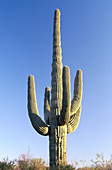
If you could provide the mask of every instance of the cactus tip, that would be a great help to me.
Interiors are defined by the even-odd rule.
[[[69,68],[66,64],[64,67],[66,70],[68,68],[69,70]]]
[[[34,76],[33,75],[29,75],[28,77],[28,81],[33,80],[34,80]]]
[[[29,75],[28,79],[29,78],[34,78],[34,76],[33,75]]]
[[[82,70],[80,69],[77,70],[77,75],[82,75]]]
[[[69,67],[65,65],[63,68],[63,71],[66,72],[70,72],[70,71]]]
[[[58,9],[56,9],[54,13],[56,14],[54,15],[60,15],[60,10]]]
[[[46,91],[50,91],[50,88],[48,87],[45,88]]]
[[[80,69],[77,70],[78,72],[82,72],[82,70]]]

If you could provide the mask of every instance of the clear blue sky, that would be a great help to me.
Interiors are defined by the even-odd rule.
[[[48,160],[48,149],[49,145],[48,138],[40,135],[33,129],[28,116],[27,107],[27,78],[32,73],[35,77],[38,109],[41,117],[43,118],[44,90],[46,86],[51,86],[51,74],[52,52],[52,47],[53,21],[54,9],[59,8],[61,12],[61,30],[62,52],[62,59],[63,65],[69,65],[71,72],[71,93],[73,97],[73,86],[75,74],[77,69],[82,69],[83,73],[83,91],[82,112],[79,126],[74,133],[67,135],[67,160],[71,161],[84,159],[88,161],[92,158],[95,158],[96,153],[104,152],[105,158],[109,159],[112,152],[112,0],[15,0],[0,0],[0,159],[7,156],[11,159],[18,158],[19,154],[26,153],[29,148],[33,157],[41,157],[45,160]]]

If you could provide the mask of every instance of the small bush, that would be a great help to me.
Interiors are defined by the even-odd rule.
[[[27,154],[22,154],[19,158],[19,160],[16,160],[17,164],[16,168],[14,169],[17,170],[42,170],[40,169],[44,170],[46,169],[45,166],[45,161],[42,160],[42,158],[31,158],[30,153],[29,155],[29,151]]]
[[[59,170],[75,170],[75,169],[72,165],[68,164],[69,165],[61,165],[59,166]]]
[[[8,157],[6,158],[5,158],[1,161],[0,162],[0,170],[13,170],[15,166],[15,161],[9,161]]]

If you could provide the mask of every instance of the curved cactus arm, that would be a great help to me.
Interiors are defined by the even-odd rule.
[[[50,110],[50,88],[48,87],[45,88],[44,102],[44,119],[47,124],[49,124],[49,120]]]
[[[60,116],[60,124],[65,125],[63,124],[68,124],[70,118],[70,114],[71,100],[70,85],[70,71],[68,66],[65,66],[63,69],[63,97],[62,106],[62,110]]]
[[[40,134],[45,136],[49,134],[49,128],[43,121],[40,117],[38,113],[37,106],[36,98],[35,89],[35,85],[34,78],[31,74],[28,78],[28,111],[31,122],[35,130]]]
[[[76,74],[75,80],[74,83],[74,95],[73,99],[71,103],[71,116],[75,113],[76,113],[79,108],[81,104],[82,96],[82,71],[80,70],[78,70]]]
[[[78,110],[75,114],[70,117],[70,120],[67,126],[67,132],[68,134],[74,132],[78,126],[80,120],[81,110],[81,104]]]

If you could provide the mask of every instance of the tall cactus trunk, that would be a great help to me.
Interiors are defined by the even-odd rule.
[[[50,154],[49,152],[50,156],[50,170],[51,170],[55,169],[53,168],[61,164],[65,164],[66,162],[66,138],[67,130],[66,125],[62,126],[59,126],[55,127],[57,126],[53,127],[51,125],[51,135],[49,135],[49,148]]]
[[[54,125],[58,124],[58,120],[57,118],[59,114],[60,116],[60,111],[62,108],[62,64],[61,60],[62,58],[61,53],[61,49],[60,32],[60,12],[57,8],[57,10],[55,10],[54,18],[53,41],[53,48],[52,65],[52,70],[51,77],[52,75],[51,87],[52,85],[51,94],[51,108],[50,121],[50,125]],[[52,120],[55,119],[55,121]]]
[[[54,19],[53,38],[53,47],[52,66],[52,71],[51,76],[52,74],[52,79],[51,86],[52,84],[51,97],[51,106],[50,119],[51,131],[49,137],[50,158],[50,164],[51,170],[52,170],[54,165],[62,164],[62,163],[66,162],[66,139],[67,129],[66,125],[62,126],[59,126],[59,118],[60,112],[62,108],[62,69],[62,64],[61,60],[62,58],[61,54],[61,50],[60,31],[60,11],[57,9],[56,8],[54,15]]]

